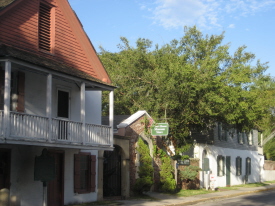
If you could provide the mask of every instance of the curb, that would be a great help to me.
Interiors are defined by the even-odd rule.
[[[209,201],[214,200],[222,199],[231,197],[235,197],[239,196],[253,193],[257,193],[271,190],[275,190],[275,187],[271,187],[273,188],[261,189],[255,190],[243,192],[238,193],[229,195],[225,195],[216,197],[204,198],[197,200],[185,202],[180,203],[168,204],[162,206],[177,206],[190,205],[197,204],[197,203]]]

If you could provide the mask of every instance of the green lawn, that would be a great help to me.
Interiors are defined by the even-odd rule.
[[[196,190],[181,190],[177,193],[175,194],[179,197],[185,197],[192,196],[196,195],[205,194],[216,192],[217,192],[217,191],[202,189],[198,189]]]

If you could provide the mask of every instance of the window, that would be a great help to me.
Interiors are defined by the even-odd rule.
[[[227,141],[229,134],[228,130],[225,126],[224,129],[222,123],[218,123],[218,139],[221,140]]]
[[[225,160],[224,156],[220,155],[217,157],[217,176],[224,176],[225,174]]]
[[[39,13],[39,29],[38,33],[39,39],[39,48],[42,50],[49,52],[51,52],[51,37],[52,35],[51,28],[53,28],[51,18],[52,6],[46,3],[42,3],[40,4]]]
[[[247,157],[246,160],[246,175],[251,175],[251,158]]]
[[[238,176],[242,175],[242,158],[238,156],[236,159],[236,175]]]
[[[249,146],[253,145],[253,131],[252,131],[248,134],[247,139],[248,145],[251,145]]]
[[[84,193],[95,192],[95,187],[96,187],[95,183],[96,175],[96,157],[95,155],[91,155],[88,153],[80,153],[74,155],[74,192],[77,193]]]
[[[240,144],[244,144],[245,137],[245,133],[243,132],[238,132],[237,135],[239,145]]]

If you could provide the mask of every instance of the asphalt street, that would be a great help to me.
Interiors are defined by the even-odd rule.
[[[271,191],[268,191],[257,193],[228,198],[218,200],[203,202],[195,205],[214,206],[260,206],[274,206],[275,204],[275,191],[273,190],[269,190]]]

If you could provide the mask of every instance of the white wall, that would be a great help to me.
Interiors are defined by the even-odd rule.
[[[102,107],[102,92],[100,91],[86,91],[85,94],[86,96],[85,101],[86,119],[86,123],[96,124],[101,125]]]
[[[29,72],[25,72],[25,113],[30,114],[42,116],[46,116],[46,97],[47,81],[46,76],[45,76],[38,74]]]
[[[88,193],[86,194],[80,194],[74,193],[74,166],[73,164],[74,154],[77,154],[79,150],[66,150],[65,163],[65,170],[64,189],[64,203],[65,205],[70,204],[80,203],[96,201],[97,199],[97,192]],[[91,153],[92,155],[96,155],[98,158],[98,151],[96,150],[81,150],[81,152]],[[96,191],[97,191],[97,184],[98,186],[97,180],[98,175],[96,172]],[[98,171],[98,160],[96,163],[96,171]]]
[[[244,179],[246,167],[246,158],[249,157],[251,158],[251,175],[249,175],[248,183],[256,182],[260,182],[260,163],[259,165],[260,158],[257,151],[244,150],[240,150],[228,148],[224,148],[211,145],[207,145],[197,144],[194,149],[196,151],[196,155],[198,155],[194,158],[198,158],[202,159],[203,152],[205,149],[207,153],[207,157],[209,158],[210,169],[215,176],[216,177],[215,186],[218,187],[225,187],[226,185],[226,175],[222,176],[221,177],[217,176],[217,156],[220,155],[225,156],[223,157],[230,156],[231,158],[231,172],[230,176],[231,180],[231,185],[235,185],[242,184],[244,183]],[[240,176],[236,176],[236,159],[239,155],[242,159],[242,175]],[[203,180],[203,172],[200,172],[200,180]],[[200,161],[200,166],[202,169],[202,161]],[[203,185],[203,182],[201,182],[201,185]]]
[[[275,180],[275,170],[264,170],[263,175],[263,182],[266,181],[271,181]]]
[[[0,149],[1,148],[11,149],[11,177],[10,196],[16,206],[27,206],[42,205],[43,201],[43,186],[42,182],[38,181],[34,181],[34,168],[35,156],[40,156],[42,151],[45,147],[41,147],[18,145],[0,145]],[[85,194],[78,194],[74,193],[74,154],[78,154],[80,150],[76,149],[56,149],[60,151],[64,151],[64,204],[81,203],[86,202],[97,201],[97,192],[94,192]],[[83,150],[83,152],[88,152],[94,155],[98,156],[98,150]],[[98,171],[98,160],[96,166],[96,171]],[[98,174],[96,174],[96,180],[98,179]],[[96,191],[98,183],[96,181]],[[53,148],[47,148],[50,149],[55,149]]]
[[[25,74],[25,113],[30,114],[42,116],[46,116],[46,106],[47,98],[46,100],[47,86],[47,76],[39,74],[26,71]],[[53,78],[52,83],[52,117],[57,117],[57,90],[62,89],[70,92],[70,106],[69,119],[73,121],[81,121],[80,108],[80,87],[74,83],[68,82],[58,79]],[[86,114],[86,123],[90,123],[97,124],[101,125],[101,91],[85,91],[86,98],[85,104]]]

